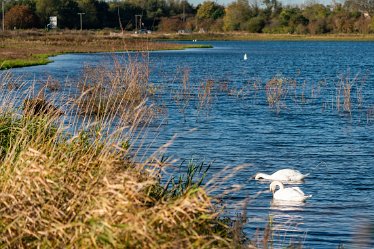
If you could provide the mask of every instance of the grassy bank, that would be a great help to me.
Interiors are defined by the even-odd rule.
[[[121,35],[117,33],[108,32],[100,31],[102,32],[85,31],[81,32],[75,31],[53,31],[49,32],[43,31],[9,31],[0,35],[0,69],[46,64],[51,62],[48,57],[59,54],[66,53],[83,53],[106,52],[135,51],[144,51],[182,49],[194,47],[198,48],[205,47],[211,47],[204,45],[187,45],[159,42],[153,42],[149,40],[147,36],[133,36],[130,34]]]

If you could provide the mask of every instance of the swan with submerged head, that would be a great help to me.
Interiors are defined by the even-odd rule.
[[[310,174],[306,174],[304,175],[299,171],[291,169],[283,169],[276,172],[271,175],[266,174],[262,173],[258,173],[255,175],[255,179],[257,180],[261,180],[261,179],[278,181],[293,182],[298,182],[302,181],[305,177],[309,175]]]
[[[308,198],[312,197],[312,195],[305,195],[303,191],[298,187],[293,187],[285,188],[282,182],[278,181],[273,181],[270,185],[270,190],[273,194],[273,198],[274,200],[285,201],[291,201],[302,202],[306,200]],[[276,191],[277,187],[280,189]]]

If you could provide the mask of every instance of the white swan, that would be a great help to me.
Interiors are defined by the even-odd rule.
[[[305,177],[309,175],[309,174],[304,175],[300,172],[296,170],[290,169],[283,169],[276,172],[271,175],[266,174],[262,173],[258,173],[255,175],[255,179],[258,180],[262,179],[269,180],[279,181],[290,182],[298,182],[302,181]]]
[[[284,188],[284,186],[282,182],[278,181],[273,181],[270,185],[270,190],[273,194],[273,198],[274,200],[287,201],[294,201],[301,202],[312,196],[313,195],[305,195],[303,191],[298,187],[296,187]],[[279,186],[279,190],[276,191],[277,186]]]
[[[247,60],[247,57],[248,59],[246,52],[244,55],[244,58],[242,59]]]

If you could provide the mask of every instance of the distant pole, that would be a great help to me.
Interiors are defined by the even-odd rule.
[[[5,14],[4,7],[4,0],[2,2],[2,30],[4,33],[5,29],[5,21],[4,23],[5,19],[5,15],[4,12]]]
[[[136,32],[138,32],[142,27],[142,15],[135,15],[135,20]]]
[[[186,1],[184,0],[183,2],[182,0],[183,8],[182,21],[183,25],[183,29],[186,30],[186,20],[185,5]]]
[[[82,32],[82,15],[86,14],[84,13],[78,13],[79,16],[80,14],[80,29]]]

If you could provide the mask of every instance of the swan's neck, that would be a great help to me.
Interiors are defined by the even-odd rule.
[[[270,191],[274,193],[277,187],[278,186],[279,186],[279,190],[283,190],[284,188],[284,186],[282,182],[278,181],[273,181],[270,185]]]
[[[270,175],[262,173],[258,173],[255,178],[256,180],[263,179],[269,179],[272,177]]]
[[[279,186],[280,191],[281,190],[285,188],[284,187],[283,183],[279,181],[275,181],[274,184],[275,186]]]

